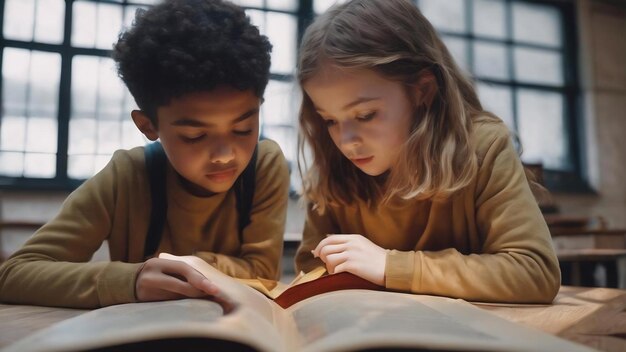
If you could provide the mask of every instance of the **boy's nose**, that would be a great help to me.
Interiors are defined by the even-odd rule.
[[[210,152],[210,158],[211,162],[216,163],[228,163],[233,160],[235,155],[234,150],[228,143],[218,143],[214,145]]]

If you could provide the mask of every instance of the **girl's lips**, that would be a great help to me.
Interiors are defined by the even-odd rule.
[[[351,160],[355,165],[360,166],[364,165],[372,161],[374,157],[372,156],[364,158],[357,158],[351,159]]]
[[[208,174],[207,173],[206,177],[213,182],[218,183],[226,182],[231,180],[234,176],[236,172],[235,168],[227,170]]]

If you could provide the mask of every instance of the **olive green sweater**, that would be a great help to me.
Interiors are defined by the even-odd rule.
[[[10,303],[92,308],[135,301],[134,289],[136,276],[143,262],[144,243],[147,232],[151,207],[150,187],[146,172],[143,146],[128,151],[118,150],[104,169],[82,185],[68,197],[58,215],[35,233],[20,250],[13,254],[0,268],[0,301]],[[289,184],[288,167],[279,146],[273,141],[261,141],[259,145],[256,169],[256,185],[249,225],[243,231],[243,244],[239,239],[235,193],[233,189],[208,197],[197,197],[190,194],[181,186],[179,178],[169,164],[166,175],[168,207],[163,236],[158,250],[180,255],[196,254],[227,274],[235,277],[277,279],[279,275]],[[111,262],[88,262],[104,240],[108,240]]]
[[[479,163],[479,170],[470,185],[449,199],[424,201],[398,201],[393,204],[372,209],[364,202],[342,207],[328,207],[323,217],[309,207],[302,242],[296,256],[296,269],[307,271],[323,264],[320,259],[314,258],[310,252],[327,234],[346,233],[361,234],[383,248],[388,249],[385,271],[385,284],[387,288],[399,291],[455,297],[473,301],[510,302],[551,302],[560,287],[560,272],[548,229],[529,187],[522,165],[514,148],[507,128],[501,123],[475,123],[472,137]]]

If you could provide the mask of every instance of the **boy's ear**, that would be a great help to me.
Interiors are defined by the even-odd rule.
[[[414,97],[415,101],[418,106],[423,105],[430,106],[434,99],[438,90],[438,86],[436,78],[434,74],[429,70],[424,70],[424,72],[420,74],[418,79],[414,86]]]
[[[143,112],[139,110],[134,110],[131,112],[131,116],[136,126],[149,140],[154,141],[159,138],[158,131],[149,117]]]

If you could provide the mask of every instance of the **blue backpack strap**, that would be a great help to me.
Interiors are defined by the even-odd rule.
[[[160,142],[155,142],[147,145],[144,149],[144,153],[147,173],[149,178],[151,199],[151,208],[149,225],[144,247],[144,258],[147,259],[155,254],[161,239],[166,218],[167,208],[166,185],[166,170],[167,158]]]
[[[251,159],[249,163],[242,173],[238,178],[235,183],[236,202],[239,219],[238,226],[238,231],[240,243],[243,243],[243,229],[251,223],[250,216],[255,191],[256,179],[256,169],[258,144],[254,151]]]

